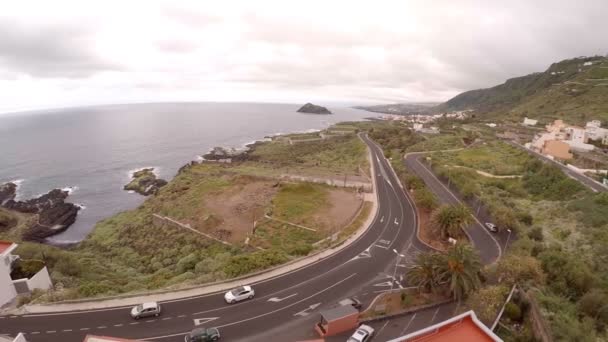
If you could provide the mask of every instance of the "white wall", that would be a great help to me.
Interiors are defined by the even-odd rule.
[[[27,341],[22,333],[19,333],[15,338],[13,341],[14,342],[27,342]]]
[[[0,306],[1,306],[13,300],[17,295],[13,285],[12,280],[10,276],[10,262],[7,257],[6,259],[0,260]]]
[[[28,286],[31,292],[35,289],[41,289],[46,290],[52,288],[52,282],[46,266],[39,271],[39,272],[35,274],[32,278],[28,279]]]

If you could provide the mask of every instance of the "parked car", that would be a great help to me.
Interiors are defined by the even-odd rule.
[[[216,341],[220,339],[220,331],[216,328],[206,328],[201,327],[193,329],[190,333],[185,335],[184,342],[205,342]]]
[[[341,306],[350,305],[357,309],[358,310],[360,310],[362,306],[362,304],[359,299],[358,299],[355,297],[350,297],[340,301],[339,303]]]
[[[365,325],[360,325],[359,327],[347,341],[348,342],[365,342],[370,341],[372,336],[374,332],[374,330],[371,326]]]
[[[226,293],[224,298],[227,303],[230,304],[248,299],[252,299],[254,297],[255,293],[255,292],[251,286],[241,286]]]
[[[498,232],[498,229],[496,225],[492,223],[488,222],[486,222],[485,225],[488,230],[492,232]]]
[[[159,316],[161,312],[161,306],[156,302],[147,302],[133,307],[130,313],[132,318],[136,319],[153,316]]]

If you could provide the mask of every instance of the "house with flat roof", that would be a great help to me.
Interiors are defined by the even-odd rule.
[[[0,240],[0,307],[12,302],[19,294],[28,294],[35,289],[48,289],[52,288],[52,282],[48,270],[42,261],[32,260],[21,260],[19,256],[11,253],[19,246],[13,242]],[[40,265],[36,274],[25,274],[20,270],[20,262],[29,262],[30,266],[35,265]]]
[[[472,310],[412,333],[389,341],[390,342],[451,342],[455,341],[478,342],[502,342],[503,340],[496,335],[477,318]]]

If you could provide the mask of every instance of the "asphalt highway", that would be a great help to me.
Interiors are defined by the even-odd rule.
[[[75,342],[82,341],[86,334],[90,334],[158,341],[184,341],[184,335],[197,325],[218,327],[224,341],[267,341],[269,332],[292,337],[293,341],[303,338],[315,337],[313,325],[319,318],[318,311],[337,305],[340,300],[352,295],[360,295],[367,298],[391,287],[401,286],[400,279],[406,259],[400,265],[393,250],[411,256],[428,248],[416,238],[416,217],[411,200],[400,187],[397,179],[379,147],[365,136],[361,136],[370,148],[375,170],[374,179],[378,197],[378,211],[369,229],[355,242],[335,254],[305,267],[280,276],[252,284],[257,296],[252,300],[230,305],[226,304],[221,293],[162,302],[162,316],[134,321],[129,315],[129,308],[123,307],[98,310],[14,316],[0,316],[0,334],[15,335],[22,331],[30,342],[45,341]],[[384,279],[377,288],[372,287],[379,279]],[[401,272],[394,272],[398,266]]]
[[[493,220],[485,210],[477,210],[473,205],[473,223],[465,229],[470,241],[479,252],[482,263],[489,264],[498,260],[502,256],[502,251],[514,236],[510,236],[510,232],[504,230],[499,233],[493,233],[487,230],[484,224]],[[423,160],[427,154],[423,153],[410,153],[405,158],[405,166],[412,171],[424,181],[427,186],[438,198],[440,203],[453,205],[463,203],[462,196],[459,195],[455,189],[451,188],[436,176],[431,170],[431,166]]]

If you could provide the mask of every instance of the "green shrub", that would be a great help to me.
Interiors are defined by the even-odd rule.
[[[543,231],[541,227],[534,227],[529,231],[528,236],[531,239],[537,241],[543,241],[544,236],[543,235]]]
[[[273,249],[255,252],[250,254],[242,255],[238,255],[231,258],[226,266],[225,271],[226,275],[230,277],[235,277],[273,266],[284,262],[288,260],[287,256],[284,252],[277,250],[271,250]]]
[[[512,302],[508,302],[505,307],[504,314],[506,317],[512,321],[517,322],[521,322],[521,321],[523,317],[522,312],[519,306],[516,304]]]

